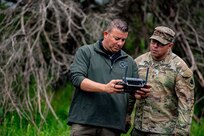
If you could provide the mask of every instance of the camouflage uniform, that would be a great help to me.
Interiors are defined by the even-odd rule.
[[[155,61],[153,60],[150,52],[144,54],[135,59],[138,66],[138,73],[141,78],[145,79],[146,75],[146,70],[148,66],[149,68],[148,84],[152,86],[150,94],[146,99],[138,100],[136,102],[136,112],[134,124],[136,130],[146,133],[149,132],[153,134],[164,135],[173,135],[173,134],[185,136],[189,135],[190,126],[192,119],[194,103],[194,85],[193,74],[184,61],[179,57],[170,51],[164,60],[160,61]]]

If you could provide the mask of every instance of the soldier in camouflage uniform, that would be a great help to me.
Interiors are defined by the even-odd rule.
[[[171,135],[178,136],[176,135],[188,136],[190,133],[190,127],[192,119],[194,104],[194,84],[193,75],[192,71],[188,68],[187,64],[179,57],[175,54],[171,50],[174,44],[175,32],[169,28],[164,26],[160,26],[155,28],[153,35],[150,38],[150,51],[142,55],[135,59],[138,67],[139,76],[144,79],[146,75],[146,70],[149,66],[149,72],[148,83],[151,87],[150,95],[145,99],[138,100],[136,103],[136,110],[134,123],[134,127],[132,132],[132,136],[162,136]]]

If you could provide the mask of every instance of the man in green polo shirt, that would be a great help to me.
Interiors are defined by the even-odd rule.
[[[80,47],[76,53],[74,61],[70,69],[70,79],[75,87],[76,88],[71,105],[69,113],[68,124],[71,125],[71,136],[85,136],[89,135],[94,136],[120,136],[121,132],[125,132],[126,121],[126,117],[128,109],[128,105],[129,97],[133,97],[130,99],[135,99],[135,97],[140,97],[140,94],[134,94],[130,96],[128,93],[123,93],[123,85],[117,85],[117,83],[123,81],[121,80],[124,75],[126,67],[128,66],[127,75],[129,77],[137,77],[137,68],[133,58],[123,51],[122,49],[128,36],[128,28],[127,23],[122,20],[118,19],[113,19],[108,25],[106,29],[103,33],[103,39],[100,40],[93,44]],[[147,96],[149,93],[149,89],[143,88],[140,90],[144,92],[142,95]]]

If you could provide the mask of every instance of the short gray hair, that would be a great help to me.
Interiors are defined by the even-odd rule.
[[[128,32],[128,27],[127,23],[123,20],[119,19],[113,19],[107,26],[107,27],[106,31],[110,31],[114,28],[116,28],[123,32]]]

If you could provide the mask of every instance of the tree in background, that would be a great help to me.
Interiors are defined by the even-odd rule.
[[[111,18],[122,17],[128,21],[130,28],[130,35],[127,41],[127,45],[125,49],[134,57],[135,57],[147,50],[147,43],[155,25],[169,25],[177,32],[176,45],[175,51],[189,64],[195,75],[197,86],[197,105],[202,104],[204,96],[202,90],[204,87],[203,71],[204,63],[203,57],[204,45],[204,32],[202,31],[204,27],[204,20],[203,9],[204,3],[202,0],[194,1],[177,0],[167,1],[163,0],[159,1],[153,0],[87,0],[24,0],[12,1],[12,4],[8,6],[5,1],[0,1],[0,67],[0,113],[6,114],[13,111],[17,112],[20,118],[25,118],[30,121],[38,128],[35,122],[33,113],[39,113],[42,123],[46,121],[47,112],[51,111],[54,117],[59,120],[53,109],[51,104],[53,92],[50,91],[63,84],[64,80],[68,80],[67,75],[76,50],[80,45],[91,43],[101,37],[101,33],[105,25]],[[197,112],[202,116],[202,110]]]
[[[51,111],[54,117],[58,120],[58,118],[53,109],[51,103],[53,94],[51,90],[55,87],[62,75],[67,75],[70,64],[73,59],[75,50],[82,44],[86,44],[90,39],[94,40],[99,37],[103,29],[104,24],[112,17],[118,15],[117,8],[111,7],[114,3],[108,6],[106,12],[101,13],[99,12],[91,12],[97,7],[86,8],[83,3],[73,1],[61,0],[25,0],[14,2],[8,6],[5,1],[1,3],[0,18],[0,67],[0,107],[4,117],[9,112],[16,111],[20,118],[24,118],[33,123],[36,128],[39,129],[35,122],[36,112],[40,117],[40,124],[46,123],[46,115]],[[116,5],[121,3],[119,1]],[[116,12],[112,13],[115,9]]]

